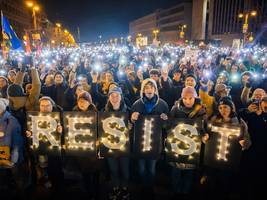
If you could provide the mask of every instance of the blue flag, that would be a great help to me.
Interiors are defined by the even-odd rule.
[[[2,29],[3,39],[9,42],[10,46],[14,49],[18,49],[23,47],[22,46],[21,42],[17,36],[13,29],[9,23],[7,18],[3,16],[2,12],[1,11],[1,15]]]

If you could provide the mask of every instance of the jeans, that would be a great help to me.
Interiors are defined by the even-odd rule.
[[[185,169],[185,170],[174,167],[172,167],[171,180],[172,178],[172,187],[174,192],[176,193],[180,193],[187,194],[191,192],[193,183],[194,171],[194,170],[189,169]]]
[[[128,187],[129,175],[129,158],[123,157],[119,157],[121,158],[107,158],[107,160],[111,176],[111,180],[113,188],[114,187]]]
[[[141,179],[142,184],[144,184],[144,186],[148,186],[149,187],[153,186],[154,179],[156,174],[156,160],[146,159],[142,159],[138,161],[138,172]]]

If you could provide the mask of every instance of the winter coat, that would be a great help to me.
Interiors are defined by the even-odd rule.
[[[64,83],[63,83],[59,85],[54,85],[53,88],[52,94],[53,94],[51,98],[53,99],[56,104],[63,108],[64,108],[65,96],[65,92],[68,88],[68,86]]]
[[[180,99],[183,87],[184,87],[184,83],[181,81],[178,82],[173,80],[172,82],[172,86],[171,91],[172,101],[171,105],[174,105],[175,102]]]
[[[4,134],[2,138],[0,135],[0,146],[6,146],[10,148],[10,152],[11,160],[14,163],[19,163],[23,161],[23,139],[21,135],[21,127],[16,118],[11,115],[8,111],[5,111],[0,118],[0,131]]]
[[[245,162],[246,165],[249,166],[249,170],[253,173],[257,172],[251,171],[252,169],[256,170],[262,170],[266,171],[266,165],[267,159],[266,155],[267,153],[267,113],[264,113],[264,112],[259,115],[253,112],[249,112],[247,109],[243,109],[245,110],[241,111],[240,116],[247,122],[248,128],[248,132],[249,132],[252,145],[251,146],[243,155]],[[258,173],[262,173],[263,172],[259,171]],[[266,172],[265,172],[266,176],[267,174]]]
[[[135,102],[131,108],[132,112],[137,112],[141,114],[139,115],[161,115],[163,113],[168,114],[169,111],[168,106],[168,105],[164,100],[160,99],[156,94],[156,99],[157,99],[155,104],[153,108],[150,112],[147,111],[145,107],[145,97],[142,97]]]
[[[178,118],[185,119],[187,118],[195,120],[201,120],[201,121],[205,120],[206,116],[206,111],[203,105],[201,105],[201,103],[200,99],[195,99],[195,102],[192,108],[186,108],[183,103],[182,100],[183,99],[179,99],[175,104],[171,110],[170,113],[170,117],[173,118]],[[196,166],[192,164],[189,164],[172,162],[168,164],[172,165],[170,166],[176,167],[180,169],[195,169]],[[200,134],[201,134],[205,131],[201,129]]]
[[[230,122],[227,122],[227,124],[231,125],[235,125],[240,126],[241,129],[240,140],[245,140],[245,144],[246,144],[243,148],[243,150],[247,149],[251,146],[251,142],[250,135],[248,131],[248,127],[245,121],[242,119],[235,116],[233,117],[232,117]],[[221,123],[225,123],[222,118],[217,115],[216,115],[211,118],[211,122]]]
[[[41,91],[42,96],[48,96],[52,98],[53,98],[53,94],[54,86],[53,85],[51,86],[42,86]]]
[[[39,75],[37,69],[33,68],[31,69],[32,87],[32,88],[29,95],[27,97],[26,95],[26,99],[25,103],[21,101],[22,100],[18,97],[9,97],[12,98],[13,105],[12,103],[11,108],[13,110],[18,110],[23,107],[25,107],[26,111],[34,111],[38,110],[38,105],[41,87],[41,83],[39,77]],[[18,72],[16,77],[15,84],[22,86],[25,74],[26,73],[20,72]]]
[[[214,111],[214,105],[216,101],[216,100],[214,96],[210,96],[206,90],[207,88],[205,89],[201,87],[199,90],[199,96],[203,104],[206,108],[207,116],[209,117],[213,115]]]
[[[173,98],[171,93],[172,91],[172,81],[169,77],[167,80],[168,81],[163,81],[163,80],[161,77],[159,84],[160,85],[159,90],[159,97],[162,98],[168,105],[170,109],[173,105]]]
[[[74,108],[72,107],[75,107],[77,101],[77,97],[75,93],[77,87],[71,88],[70,87],[65,91],[64,98],[65,96],[64,108],[63,106],[65,112],[66,111],[70,111]]]

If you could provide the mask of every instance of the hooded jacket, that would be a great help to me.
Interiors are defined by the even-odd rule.
[[[139,99],[133,104],[132,109],[131,107],[132,112],[137,112],[141,114],[142,115],[160,115],[163,113],[168,114],[169,110],[168,108],[168,104],[163,100],[160,98],[159,97],[158,89],[157,86],[156,82],[152,79],[146,79],[142,82],[140,94],[140,99]],[[146,104],[148,104],[147,98],[144,95],[144,88],[147,83],[151,82],[155,88],[155,96],[153,100],[155,101],[153,106],[151,110],[149,112],[146,108]]]

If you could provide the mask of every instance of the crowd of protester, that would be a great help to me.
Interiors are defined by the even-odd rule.
[[[100,190],[99,185],[100,177],[104,175],[111,185],[107,199],[128,199],[132,197],[130,185],[135,185],[144,198],[152,199],[156,182],[155,178],[158,172],[156,165],[164,163],[169,171],[164,172],[172,185],[168,189],[174,199],[204,198],[231,199],[251,199],[259,194],[264,194],[264,183],[267,177],[265,166],[267,162],[267,95],[267,49],[263,47],[249,47],[241,49],[221,48],[211,46],[197,47],[180,47],[168,45],[157,47],[150,46],[142,49],[138,49],[130,45],[104,45],[100,46],[82,46],[78,48],[66,48],[44,49],[41,54],[26,55],[22,52],[11,52],[6,59],[0,58],[0,151],[6,147],[10,149],[10,158],[0,160],[1,171],[0,184],[1,189],[15,188],[16,193],[22,195],[28,194],[39,184],[54,192],[62,191],[64,179],[80,177],[81,186],[88,194],[89,199],[96,199]],[[242,148],[242,156],[238,172],[232,172],[187,164],[165,161],[164,157],[157,160],[153,159],[141,159],[129,157],[101,158],[100,156],[84,158],[64,156],[64,151],[61,157],[44,155],[34,155],[30,149],[29,138],[33,135],[27,128],[26,111],[37,111],[45,113],[54,112],[74,111],[83,112],[89,111],[94,112],[102,111],[107,112],[128,112],[130,121],[129,128],[131,129],[140,116],[153,115],[158,115],[166,126],[174,118],[201,120],[241,126],[241,135],[239,141]],[[201,132],[203,146],[209,139],[209,132],[204,128]],[[64,134],[64,128],[59,124],[57,129],[58,134]],[[188,49],[195,52],[195,56],[187,56]]]

